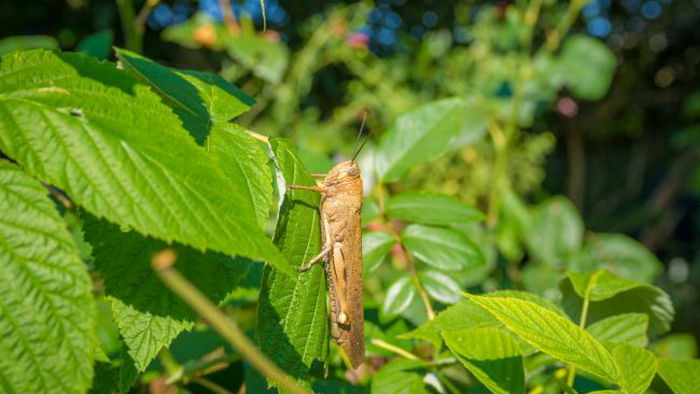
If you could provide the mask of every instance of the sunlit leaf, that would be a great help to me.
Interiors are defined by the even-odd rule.
[[[608,317],[590,325],[586,330],[597,339],[601,341],[613,343],[626,343],[635,346],[642,347],[646,346],[648,342],[647,333],[649,318],[646,314],[638,313],[628,313]]]
[[[465,235],[457,230],[427,226],[418,224],[413,224],[406,227],[401,234],[402,243],[414,257],[436,268],[454,271],[486,265],[484,257],[480,249]]]
[[[388,316],[395,316],[400,314],[408,308],[416,295],[416,289],[411,277],[407,276],[402,276],[397,280],[388,288],[385,299],[382,305],[382,313]]]
[[[403,220],[409,222],[436,225],[446,225],[470,223],[484,219],[484,215],[480,212],[457,199],[443,195],[436,194],[414,193],[405,193],[390,197],[386,204],[386,213],[389,217]]]
[[[696,359],[686,360],[677,360],[659,359],[658,373],[673,391],[676,394],[695,394],[700,392],[700,360]]]
[[[623,343],[614,347],[612,351],[612,355],[620,373],[620,385],[630,394],[641,394],[645,392],[655,375],[657,370],[657,360],[653,353],[642,348],[633,346]]]
[[[363,270],[368,273],[370,273],[377,269],[391,249],[395,242],[394,237],[389,233],[379,231],[381,232],[371,232],[363,234],[362,240],[363,256]]]

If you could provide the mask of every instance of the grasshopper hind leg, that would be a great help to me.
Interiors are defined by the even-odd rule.
[[[330,250],[329,248],[325,248],[325,249],[321,251],[318,255],[311,259],[308,264],[298,267],[297,270],[299,272],[305,272],[309,270],[317,263],[323,260],[323,261],[327,260],[327,256]]]

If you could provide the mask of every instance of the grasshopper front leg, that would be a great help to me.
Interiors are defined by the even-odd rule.
[[[301,266],[296,270],[299,272],[305,272],[309,270],[317,263],[322,260],[327,260],[327,255],[330,250],[330,248],[326,247],[316,256],[310,260],[308,264]]]

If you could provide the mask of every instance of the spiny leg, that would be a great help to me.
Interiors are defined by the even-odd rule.
[[[327,189],[318,186],[314,186],[296,185],[286,185],[286,189],[291,189],[308,190],[320,193],[325,193]]]
[[[303,266],[298,267],[297,270],[299,272],[305,272],[311,269],[315,264],[324,259],[327,255],[331,248],[327,247],[326,247],[316,256],[309,261],[309,263]]]

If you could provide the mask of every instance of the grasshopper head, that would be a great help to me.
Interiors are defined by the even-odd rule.
[[[326,178],[326,182],[336,184],[349,182],[354,181],[360,178],[360,170],[357,162],[353,161],[346,161],[338,164],[331,169],[328,174]]]

